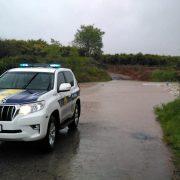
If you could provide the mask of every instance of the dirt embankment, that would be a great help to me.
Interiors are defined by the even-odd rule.
[[[136,66],[126,66],[120,65],[122,66],[118,65],[111,65],[109,66],[108,67],[108,72],[110,72],[110,74],[117,74],[124,75],[130,79],[137,80],[149,81],[151,77],[151,73],[155,70],[159,69],[160,68],[152,67]]]

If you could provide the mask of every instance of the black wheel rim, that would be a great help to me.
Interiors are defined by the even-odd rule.
[[[56,128],[54,122],[51,122],[49,130],[49,143],[52,148],[54,145],[56,134]]]

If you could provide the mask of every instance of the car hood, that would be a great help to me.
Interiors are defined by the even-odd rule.
[[[1,89],[0,92],[0,103],[16,104],[20,104],[29,103],[37,101],[38,98],[42,95],[48,91],[36,90],[28,90],[12,89]]]

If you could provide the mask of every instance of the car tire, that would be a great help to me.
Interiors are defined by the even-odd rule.
[[[80,109],[78,105],[79,104],[76,104],[73,117],[72,116],[73,121],[68,125],[68,128],[71,130],[73,130],[77,129],[79,122],[79,117],[80,111],[79,113]]]
[[[45,151],[49,151],[48,152],[53,150],[55,145],[57,134],[57,129],[56,120],[54,116],[51,116],[48,124],[47,133],[45,137],[42,141],[43,148]]]

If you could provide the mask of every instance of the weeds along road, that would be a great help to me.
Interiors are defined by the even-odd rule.
[[[83,84],[81,88],[82,110],[82,114],[78,131],[72,133],[68,133],[67,129],[60,131],[56,147],[54,152],[50,154],[45,154],[41,152],[35,144],[23,143],[4,143],[0,145],[0,179],[38,179],[49,180],[53,179],[68,180],[117,180],[129,179],[138,180],[142,179],[163,180],[170,180],[172,173],[172,165],[170,159],[170,154],[167,148],[162,141],[162,132],[159,124],[155,119],[153,112],[153,106],[173,99],[173,95],[169,93],[165,85],[156,84],[131,81],[110,81],[112,82],[93,84]]]

